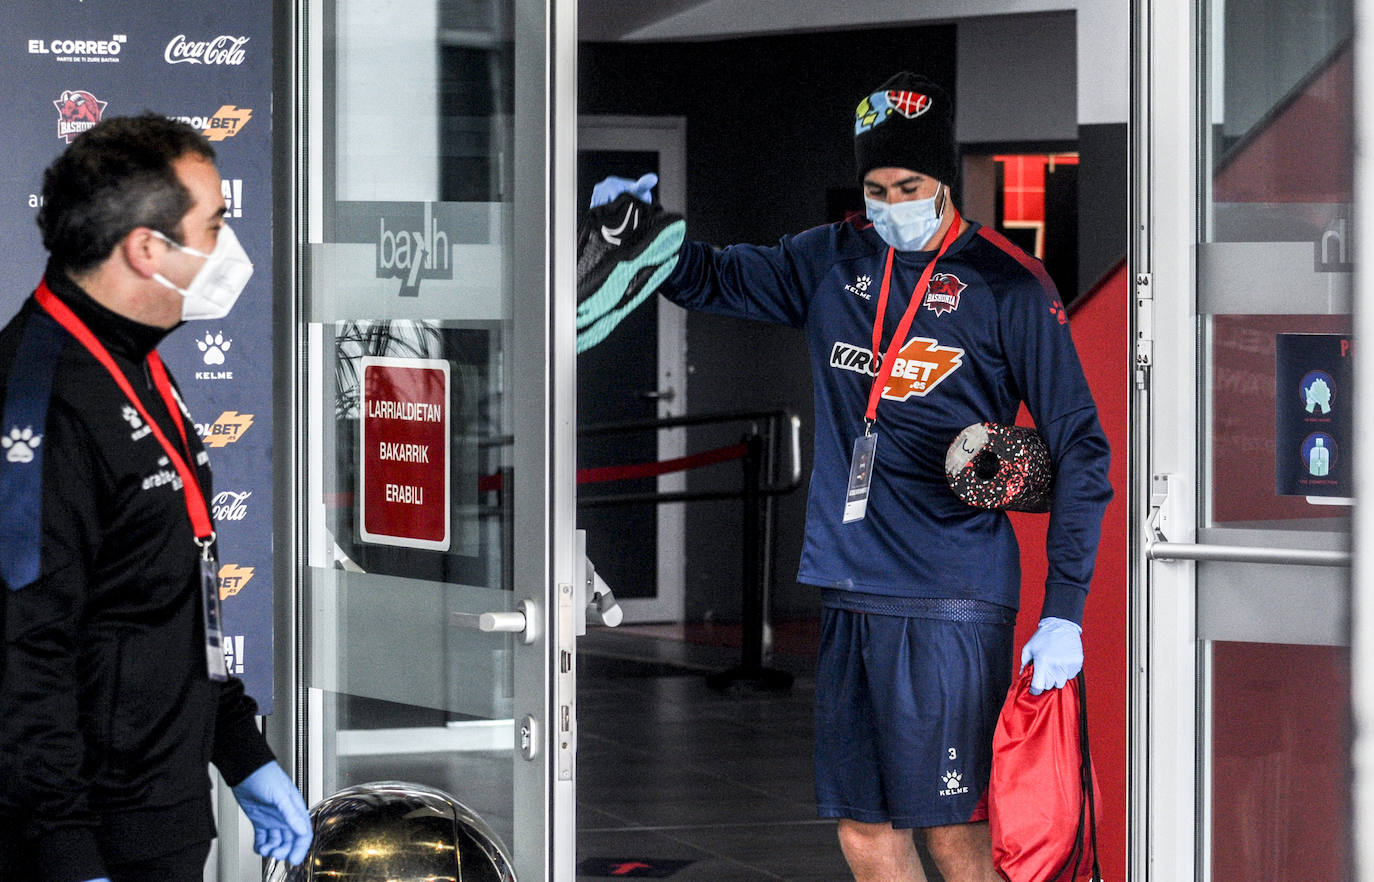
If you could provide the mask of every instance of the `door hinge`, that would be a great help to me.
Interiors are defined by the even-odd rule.
[[[1135,384],[1138,390],[1148,389],[1153,356],[1154,328],[1154,302],[1152,284],[1152,273],[1136,273],[1135,280]]]

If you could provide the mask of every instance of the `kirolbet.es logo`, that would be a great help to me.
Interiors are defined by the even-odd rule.
[[[254,576],[254,567],[245,567],[232,564],[225,564],[220,567],[218,574],[219,593],[222,600],[235,596],[242,592]]]
[[[77,137],[100,122],[104,111],[108,103],[100,100],[90,92],[82,90],[65,90],[53,103],[59,113],[57,137],[70,143]]]
[[[397,278],[401,280],[400,297],[418,297],[420,282],[426,279],[453,279],[453,273],[449,234],[441,229],[433,213],[433,204],[426,202],[420,216],[410,212],[403,214],[388,214],[380,216],[376,256],[376,279]]]
[[[253,111],[249,108],[240,108],[231,104],[224,104],[214,114],[207,116],[175,116],[171,118],[185,123],[199,130],[211,142],[221,142],[240,133],[252,117]]]
[[[236,411],[225,411],[214,423],[204,424],[197,424],[197,430],[206,446],[213,448],[222,448],[238,441],[253,423],[254,414],[241,414]]]
[[[904,401],[911,397],[924,397],[942,381],[958,369],[963,363],[964,349],[940,346],[934,338],[912,337],[894,359],[892,373],[881,394],[885,400]],[[876,361],[868,347],[838,341],[833,345],[829,363],[831,367],[876,377],[881,360]]]

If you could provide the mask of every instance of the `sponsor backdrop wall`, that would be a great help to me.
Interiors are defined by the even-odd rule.
[[[0,154],[6,159],[6,174],[0,178],[0,236],[6,256],[0,267],[0,322],[7,322],[40,280],[46,258],[34,219],[39,203],[42,171],[71,140],[103,118],[151,111],[184,120],[203,132],[217,152],[229,222],[256,266],[254,275],[231,315],[224,320],[187,323],[158,348],[181,388],[209,452],[216,477],[212,504],[221,550],[220,591],[224,604],[227,661],[266,713],[272,712],[272,372],[271,0],[21,0],[0,4]]]

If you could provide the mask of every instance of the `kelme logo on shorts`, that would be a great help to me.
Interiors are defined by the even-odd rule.
[[[968,793],[970,789],[966,786],[962,785],[962,774],[957,771],[951,770],[945,772],[942,776],[942,781],[945,788],[939,791],[939,795],[943,797],[953,796]]]

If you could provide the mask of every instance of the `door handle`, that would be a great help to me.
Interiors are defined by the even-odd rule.
[[[451,621],[454,626],[478,630],[483,632],[520,634],[522,643],[528,645],[533,643],[537,637],[537,611],[533,601],[527,598],[521,600],[517,610],[476,613],[468,613],[456,612],[451,614]]]
[[[660,401],[667,403],[673,401],[676,396],[675,389],[671,388],[660,390],[648,390],[640,393],[640,397],[647,400]]]

